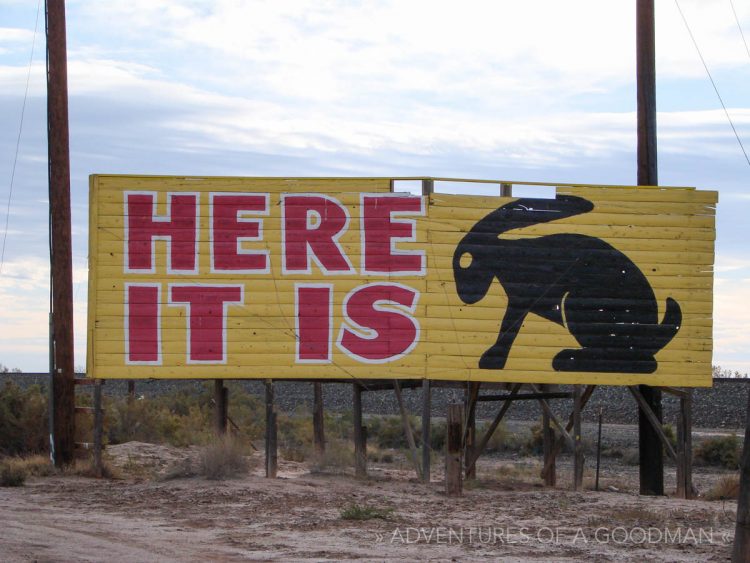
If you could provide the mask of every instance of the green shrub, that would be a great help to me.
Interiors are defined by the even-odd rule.
[[[0,392],[0,454],[8,456],[41,453],[48,450],[48,399],[37,384],[24,390],[12,381],[6,381]]]
[[[696,462],[708,465],[720,466],[730,469],[738,469],[741,455],[741,450],[739,440],[735,434],[730,435],[713,437],[704,441],[696,448],[694,456]]]

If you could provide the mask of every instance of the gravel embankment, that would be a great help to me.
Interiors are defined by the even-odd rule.
[[[693,393],[693,425],[697,428],[722,428],[739,429],[744,428],[747,403],[747,388],[750,384],[748,380],[717,380],[712,388],[696,388]],[[584,411],[583,421],[594,422],[601,407],[605,423],[632,424],[637,421],[636,403],[626,387],[598,387]],[[276,402],[283,411],[290,411],[300,406],[312,404],[312,383],[278,382],[276,386]],[[392,391],[372,391],[364,394],[363,407],[366,413],[377,414],[398,414],[398,407]],[[180,389],[198,389],[203,383],[199,381],[137,381],[136,386],[137,395],[156,395]],[[326,408],[336,411],[346,411],[351,409],[352,395],[350,384],[331,384],[324,385],[324,400]],[[452,401],[462,401],[464,390],[437,388],[433,390],[432,411],[435,416],[444,416],[447,404]],[[517,420],[538,420],[542,415],[537,401],[516,401],[509,410],[507,418]],[[42,375],[0,374],[0,392],[4,381],[12,380],[23,386],[38,384],[46,388],[48,376]],[[421,389],[404,389],[403,394],[407,409],[417,416],[421,411]],[[671,395],[663,393],[664,422],[675,422],[680,402]],[[105,394],[125,394],[127,389],[126,381],[108,381],[105,390]],[[259,381],[240,381],[233,384],[259,395],[263,395],[263,383]],[[478,413],[479,419],[492,418],[499,407],[496,403],[481,403]],[[555,400],[552,407],[563,416],[567,417],[572,407],[572,400]]]

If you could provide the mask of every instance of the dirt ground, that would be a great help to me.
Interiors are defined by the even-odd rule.
[[[215,482],[198,477],[167,479],[153,478],[198,451],[131,442],[109,448],[108,455],[122,477],[106,481],[67,475],[30,479],[23,488],[0,488],[0,561],[101,561],[378,560],[457,560],[501,559],[505,561],[725,561],[729,559],[736,511],[736,502],[638,497],[637,492],[638,468],[607,459],[602,468],[601,491],[593,492],[593,460],[587,459],[585,492],[570,492],[570,461],[563,457],[558,462],[558,488],[544,489],[539,478],[540,461],[536,458],[488,457],[481,460],[477,482],[467,485],[461,498],[449,498],[444,494],[440,459],[434,461],[433,480],[428,486],[417,482],[406,461],[370,464],[368,480],[356,480],[348,469],[313,471],[308,463],[281,461],[278,480],[263,478],[261,452],[252,455],[253,468],[247,476]],[[707,490],[723,473],[695,468],[695,482],[699,490]],[[375,512],[380,518],[352,521],[341,514],[355,506]],[[667,490],[674,491],[674,467],[667,467]]]

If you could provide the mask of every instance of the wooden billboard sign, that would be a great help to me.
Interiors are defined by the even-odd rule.
[[[685,188],[562,186],[552,199],[435,194],[424,196],[392,192],[390,178],[204,178],[92,175],[91,179],[88,373],[95,378],[385,378],[625,385],[707,386],[711,384],[713,275],[716,192]]]

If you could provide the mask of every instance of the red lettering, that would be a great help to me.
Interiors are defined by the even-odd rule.
[[[348,354],[363,362],[370,363],[382,363],[395,360],[409,353],[417,343],[420,331],[418,322],[414,317],[419,292],[409,287],[399,284],[382,282],[360,286],[348,294],[344,301],[344,313],[347,320],[340,330],[338,342],[339,347]]]
[[[130,364],[161,364],[160,349],[160,319],[159,314],[160,292],[161,286],[157,284],[125,284],[125,291],[126,315],[125,322],[126,344],[126,361]]]
[[[418,196],[403,196],[399,194],[367,195],[362,194],[361,199],[361,234],[363,262],[362,269],[363,274],[418,275],[425,275],[425,254],[423,250],[399,250],[395,247],[397,242],[416,242],[416,224],[414,219],[395,219],[400,215],[424,215],[423,199]]]
[[[226,328],[229,305],[242,305],[244,302],[243,285],[189,285],[169,284],[169,305],[187,306],[188,334],[187,338],[188,358],[188,363],[226,363]]]
[[[333,198],[325,195],[299,195],[283,194],[282,199],[283,225],[282,229],[283,274],[296,272],[311,273],[311,259],[325,274],[353,273],[352,265],[337,240],[348,229],[349,217],[346,208]]]
[[[126,228],[126,256],[125,273],[155,273],[155,240],[167,241],[168,273],[189,274],[197,273],[198,208],[197,204],[198,194],[188,194],[172,193],[168,194],[168,213],[164,216],[156,215],[156,193],[127,192],[125,196]]]
[[[262,219],[255,219],[242,216],[249,212],[268,216],[269,210],[268,194],[255,195],[241,194],[233,195],[211,194],[211,234],[213,246],[211,272],[268,273],[270,268],[267,250],[248,250],[241,247],[242,242],[262,240]]]
[[[331,358],[332,321],[333,313],[333,287],[329,284],[296,284],[295,289],[296,319],[295,323],[297,341],[296,346],[296,362],[301,363],[329,363]]]

